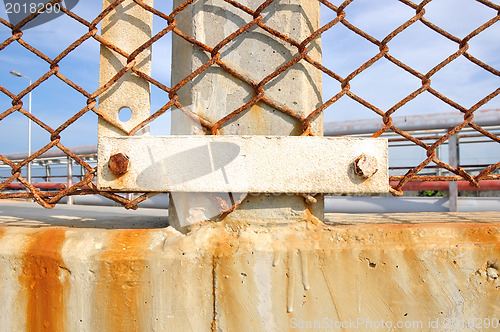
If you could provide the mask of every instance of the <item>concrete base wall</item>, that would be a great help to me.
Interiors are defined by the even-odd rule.
[[[145,229],[120,229],[53,227],[32,227],[26,222],[21,226],[7,216],[1,214],[0,239],[0,330],[7,331],[276,331],[311,330],[379,331],[383,330],[426,331],[449,331],[475,330],[460,327],[470,319],[480,319],[484,328],[485,318],[500,319],[500,280],[498,276],[500,261],[500,218],[495,214],[473,214],[381,215],[363,219],[369,224],[357,224],[364,216],[330,215],[330,225],[304,223],[271,227],[251,226],[233,221],[200,225],[185,236],[171,228]],[[413,324],[411,328],[395,328],[397,324]],[[394,329],[386,328],[379,324],[392,324]]]

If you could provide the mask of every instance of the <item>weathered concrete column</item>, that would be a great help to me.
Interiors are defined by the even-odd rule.
[[[150,116],[150,86],[148,82],[129,70],[121,78],[99,97],[99,103],[98,108],[101,113],[98,126],[98,136],[123,136]],[[138,48],[151,38],[152,34],[153,14],[145,10],[131,0],[125,0],[102,20],[102,38],[130,55]],[[127,59],[123,56],[101,44],[100,60],[99,86],[102,87],[107,83],[121,70],[127,65]],[[141,71],[149,75],[151,71],[151,50],[149,48],[137,55],[133,65]],[[131,118],[127,121],[120,121],[119,112],[125,108],[131,109]],[[103,0],[103,11],[114,2],[111,0]],[[143,0],[148,5],[153,6],[153,0]],[[138,134],[145,134],[149,130],[143,129]]]
[[[216,64],[178,90],[179,102],[203,118],[214,123],[245,104],[255,95],[254,89],[246,83],[234,77]],[[283,41],[256,25],[230,42],[219,51],[222,60],[226,65],[255,82],[259,82],[297,55],[297,48]],[[212,48],[234,32],[252,20],[252,16],[221,0],[209,0],[192,4],[176,16],[179,30]],[[300,61],[264,86],[266,96],[305,117],[321,104],[321,72],[304,61]],[[278,196],[248,195],[236,211],[232,212],[228,217],[239,221],[269,223],[304,220],[313,216],[321,218],[323,214],[323,198],[318,196],[318,202],[309,206],[301,195],[282,195]],[[293,0],[285,2],[276,1],[262,11],[263,23],[300,43],[320,26],[320,4],[314,1]],[[260,101],[219,128],[222,135],[297,135],[303,132],[299,121]],[[201,194],[178,194],[171,195],[170,223],[176,225],[188,219],[190,223],[211,216],[219,210],[217,201]],[[207,62],[211,55],[174,34],[173,47],[172,84],[174,85]],[[179,110],[172,113],[172,135],[200,134],[199,125]],[[308,48],[313,58],[321,60],[320,42],[318,38]],[[313,123],[312,131],[317,135],[323,135],[321,114]],[[253,10],[257,9],[264,1],[244,0],[242,4]],[[174,7],[180,5],[184,0],[175,0]],[[232,201],[236,201],[242,196],[235,194]],[[226,193],[224,200],[230,201]]]

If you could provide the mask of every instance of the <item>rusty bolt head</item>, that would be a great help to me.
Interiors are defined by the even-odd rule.
[[[357,176],[364,178],[369,178],[373,176],[378,170],[377,164],[377,160],[375,157],[362,154],[355,160],[354,165],[354,171]]]
[[[129,161],[128,157],[121,153],[119,153],[111,156],[109,160],[108,165],[109,168],[115,175],[120,176],[124,174],[128,171]]]

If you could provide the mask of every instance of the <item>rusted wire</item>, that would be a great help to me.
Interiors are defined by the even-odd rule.
[[[449,98],[431,86],[431,77],[455,60],[462,57],[491,74],[500,77],[500,70],[485,63],[468,52],[470,41],[500,20],[500,6],[487,0],[475,0],[494,12],[495,16],[482,24],[461,39],[448,32],[426,18],[426,7],[432,0],[424,0],[417,4],[409,0],[396,0],[416,11],[412,17],[380,40],[349,22],[345,9],[356,0],[345,0],[338,7],[327,0],[318,0],[326,9],[336,13],[336,17],[301,40],[296,40],[262,22],[262,12],[276,0],[266,0],[254,10],[234,0],[223,0],[228,4],[250,15],[252,19],[211,48],[178,28],[177,16],[197,0],[187,0],[167,14],[160,11],[139,0],[133,0],[136,5],[165,21],[167,26],[131,53],[126,52],[99,35],[98,25],[106,16],[111,15],[124,0],[116,0],[90,21],[65,8],[62,0],[52,0],[47,2],[43,8],[58,3],[63,13],[88,28],[88,32],[80,36],[68,47],[53,59],[23,40],[22,27],[40,14],[35,12],[14,26],[0,17],[0,25],[12,31],[12,35],[0,43],[0,51],[15,42],[44,61],[49,65],[49,70],[17,95],[0,85],[0,92],[12,100],[12,107],[6,110],[0,110],[0,121],[17,112],[29,118],[37,125],[50,134],[50,140],[46,145],[17,164],[0,154],[0,161],[10,167],[12,175],[0,183],[0,191],[17,180],[27,189],[26,193],[0,193],[0,198],[33,198],[42,206],[52,209],[63,196],[98,194],[110,199],[130,209],[136,209],[138,204],[157,194],[148,192],[131,201],[112,192],[99,191],[93,182],[97,170],[60,143],[60,135],[68,127],[87,113],[92,112],[127,135],[134,135],[174,106],[196,121],[200,122],[206,133],[217,135],[229,121],[258,103],[263,103],[295,119],[301,135],[314,135],[311,130],[313,120],[341,98],[346,96],[380,116],[384,126],[371,136],[378,137],[390,131],[401,136],[400,140],[409,141],[426,150],[427,158],[402,176],[391,176],[390,180],[399,183],[390,189],[392,194],[398,196],[403,194],[402,189],[405,183],[412,181],[453,181],[466,180],[473,186],[480,186],[480,180],[500,179],[500,175],[492,174],[500,168],[500,162],[489,165],[474,176],[460,167],[454,167],[436,158],[436,149],[467,126],[493,142],[500,143],[499,137],[474,123],[474,112],[500,94],[500,88],[487,94],[473,106],[468,108]],[[215,65],[255,92],[250,99],[221,119],[210,121],[193,112],[180,103],[177,91]],[[97,98],[110,89],[128,72],[135,74],[168,94],[170,100],[162,107],[131,130],[127,130],[119,123],[97,109]],[[340,91],[304,116],[288,108],[279,100],[275,100],[268,95],[266,88],[268,84],[296,64],[304,61],[340,83]],[[260,28],[282,42],[291,46],[296,52],[291,59],[259,81],[251,77],[251,73],[241,73],[222,60],[220,51],[251,28]],[[169,33],[174,34],[206,53],[211,58],[194,71],[171,87],[154,79],[136,67],[136,58]],[[421,86],[385,111],[377,107],[351,91],[350,81],[384,58],[421,81]],[[320,60],[310,55],[308,47],[325,32],[340,24],[379,48],[379,52],[344,78],[322,64]],[[464,115],[464,121],[441,136],[431,137],[416,137],[394,125],[391,116],[407,103],[426,91]],[[458,49],[426,73],[421,73],[389,53],[389,45],[392,39],[419,21],[436,33],[457,44]],[[107,82],[94,91],[87,91],[59,71],[59,63],[88,39],[94,40],[126,61],[124,66]],[[54,129],[24,109],[21,99],[53,75],[86,98],[86,106]],[[26,181],[21,175],[21,169],[52,148],[58,148],[87,171],[82,180],[68,188],[64,187],[56,192],[42,192]],[[437,176],[418,175],[431,162],[436,167],[444,169],[455,175]],[[432,144],[425,144],[423,140],[434,140]]]

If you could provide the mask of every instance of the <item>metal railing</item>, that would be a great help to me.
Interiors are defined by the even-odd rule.
[[[346,0],[337,5],[326,0],[318,0],[324,10],[333,12],[335,18],[318,29],[302,40],[295,40],[263,22],[263,13],[274,15],[268,9],[275,0],[265,0],[256,8],[250,8],[234,0],[224,0],[227,4],[249,15],[250,19],[212,48],[182,31],[178,27],[177,15],[197,1],[188,0],[166,14],[140,0],[133,0],[133,5],[139,7],[165,22],[166,27],[133,52],[128,53],[108,41],[99,34],[98,24],[123,4],[124,0],[114,1],[95,17],[81,17],[63,6],[62,0],[51,0],[40,10],[28,16],[16,25],[0,18],[0,26],[11,31],[12,35],[0,43],[0,53],[12,44],[16,44],[41,59],[47,68],[47,72],[34,80],[30,86],[16,94],[0,84],[0,92],[11,100],[12,106],[0,110],[0,122],[14,113],[24,115],[49,134],[50,138],[44,146],[22,160],[13,160],[0,152],[0,161],[11,169],[11,175],[0,183],[0,191],[16,181],[27,189],[27,193],[0,193],[0,198],[31,197],[44,207],[51,208],[65,196],[98,194],[113,200],[129,208],[137,208],[137,204],[153,196],[147,193],[131,201],[111,192],[99,191],[93,182],[97,170],[75,151],[61,143],[61,134],[71,125],[88,113],[92,113],[120,130],[121,125],[99,111],[97,99],[109,91],[124,74],[132,73],[156,87],[168,97],[169,101],[157,110],[151,110],[151,115],[126,134],[133,135],[174,107],[200,122],[207,134],[217,135],[228,122],[258,103],[263,103],[293,119],[300,130],[300,135],[314,135],[311,130],[311,122],[342,98],[349,98],[378,115],[380,126],[375,130],[368,133],[370,137],[378,137],[389,132],[425,150],[426,156],[404,174],[391,176],[391,191],[393,195],[402,195],[404,186],[413,181],[466,181],[477,188],[483,180],[500,179],[500,175],[495,173],[500,167],[499,159],[474,172],[458,165],[456,161],[445,162],[437,155],[441,146],[457,137],[466,128],[492,142],[500,143],[498,132],[489,130],[474,118],[481,107],[500,94],[500,87],[486,92],[469,108],[445,95],[432,86],[431,80],[434,75],[457,59],[464,59],[489,74],[500,77],[500,71],[469,52],[469,42],[500,20],[500,6],[488,0],[476,0],[476,3],[491,11],[492,17],[479,25],[463,38],[459,38],[426,18],[426,7],[431,1],[427,0],[417,3],[407,0],[398,0],[416,13],[380,40],[352,23],[348,9],[355,0]],[[222,118],[212,121],[199,116],[180,103],[178,90],[201,76],[211,67],[217,67],[229,74],[242,86],[251,88],[251,98]],[[231,67],[221,56],[221,49],[248,30],[259,28],[280,42],[295,49],[293,57],[261,80],[255,80]],[[275,79],[298,63],[306,62],[340,84],[340,91],[314,109],[307,110],[307,116],[303,116],[285,106],[284,100],[274,100],[268,93],[269,86]],[[206,53],[209,60],[172,87],[139,70],[136,62],[138,57],[160,39],[169,34],[173,34]],[[354,92],[351,88],[352,80],[382,59],[386,60],[405,71],[421,82],[419,87],[387,109],[381,109]],[[346,76],[339,75],[334,69],[325,67],[310,51],[311,45],[326,32],[341,25],[378,48],[378,53]],[[458,49],[425,73],[417,70],[390,53],[389,46],[394,38],[417,22],[422,24],[430,30],[456,45]],[[60,69],[70,65],[61,61],[88,40],[93,40],[126,62],[114,77],[94,91],[86,91],[80,83],[65,76]],[[86,28],[88,32],[75,36],[74,41],[57,56],[51,57],[26,42],[22,37],[31,32],[21,30],[26,24],[37,17],[47,7],[59,3],[63,13]],[[21,99],[52,77],[56,78],[86,98],[86,105],[54,128],[25,109]],[[444,132],[439,134],[436,140],[420,138],[395,119],[403,106],[423,93],[427,93],[457,110],[453,118],[460,117]],[[23,169],[53,148],[59,149],[71,161],[84,168],[85,173],[80,181],[72,184],[73,176],[66,187],[56,191],[42,192],[21,175]],[[449,175],[424,174],[423,171],[433,164]]]
[[[32,185],[38,189],[45,191],[50,190],[59,190],[69,187],[72,181],[79,181],[85,177],[85,168],[72,166],[71,161],[63,152],[53,148],[32,162],[36,174],[45,173],[44,175],[34,175]],[[406,191],[448,191],[448,208],[457,211],[458,191],[500,191],[500,180],[482,180],[480,187],[475,187],[464,181],[457,182],[457,190],[450,189],[454,182],[443,180],[441,181],[417,182],[409,182],[402,188]],[[412,135],[423,141],[435,141],[444,134],[451,121],[458,121],[445,114],[439,113],[422,116],[412,116],[402,119],[396,117],[395,121],[401,121]],[[376,130],[380,124],[376,121],[368,119],[355,121],[345,121],[325,124],[325,133],[329,136],[345,135],[352,136],[365,136]],[[457,140],[451,141],[457,144],[450,149],[458,150],[457,161],[461,160],[460,155],[461,147],[471,144],[482,144],[483,148],[485,143],[492,143],[489,139],[477,134],[471,129],[464,129],[457,136]],[[493,133],[500,134],[500,112],[496,110],[477,111],[481,117],[484,128]],[[416,146],[406,139],[392,133],[385,133],[389,143],[389,156],[398,155],[397,149]],[[71,148],[80,158],[92,166],[97,164],[97,146],[83,146]],[[428,166],[421,173],[432,178],[450,176],[449,172],[437,166]],[[405,173],[413,168],[413,165],[394,166],[395,161],[390,159],[389,173],[393,176],[398,176],[401,172]],[[457,165],[472,174],[481,172],[489,164],[462,164]],[[4,156],[15,162],[20,162],[29,156],[26,152],[8,154]],[[11,169],[8,165],[0,162],[0,181],[6,180],[10,176],[5,170]],[[4,189],[16,190],[18,194],[26,187],[19,183],[12,183]],[[159,200],[147,206],[165,208],[165,200]],[[441,155],[440,149],[444,146],[449,146],[450,140],[438,147],[437,154]],[[104,202],[97,200],[88,200],[89,204],[105,204]],[[419,206],[424,210],[430,206],[424,204]],[[339,207],[330,207],[331,211],[338,211]],[[389,204],[380,200],[379,204]],[[398,185],[394,180],[392,186]],[[355,123],[363,123],[360,127]],[[72,202],[68,199],[67,204]],[[499,170],[493,173],[498,174]]]

